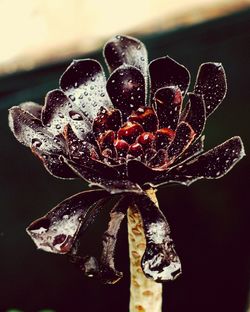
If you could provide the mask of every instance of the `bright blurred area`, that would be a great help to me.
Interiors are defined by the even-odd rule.
[[[250,6],[250,0],[136,0],[119,1],[115,0],[33,0],[0,0],[0,35],[2,43],[0,51],[0,74],[23,69],[30,69],[37,65],[51,62],[71,56],[85,53],[100,47],[107,38],[117,33],[130,34],[143,34],[170,29],[189,24],[193,24],[237,11]]]

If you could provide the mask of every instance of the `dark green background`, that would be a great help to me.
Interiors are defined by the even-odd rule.
[[[0,177],[1,206],[0,213],[0,312],[16,307],[26,312],[49,308],[58,312],[71,311],[115,311],[128,312],[129,291],[128,252],[126,236],[126,227],[123,223],[117,250],[117,266],[124,271],[124,277],[121,282],[113,286],[105,286],[96,281],[85,279],[78,270],[64,257],[37,251],[33,243],[25,232],[25,227],[33,220],[43,215],[51,208],[66,197],[86,188],[86,183],[79,181],[64,181],[56,179],[49,175],[28,149],[17,143],[7,127],[7,108],[27,100],[33,100],[42,103],[46,92],[57,87],[59,77],[71,61],[67,61],[8,76],[0,77],[0,133],[1,139],[0,156],[1,160]],[[179,186],[160,189],[158,195],[160,206],[166,215],[171,227],[177,250],[183,262],[183,274],[177,281],[164,285],[164,299],[163,312],[192,311],[214,312],[221,311],[244,312],[246,308],[250,273],[249,206],[249,158],[245,157],[228,175],[219,180],[198,181],[189,188]],[[206,23],[165,33],[160,33],[141,38],[148,47],[150,60],[167,54],[188,67],[194,80],[199,64],[208,61],[222,62],[226,70],[228,81],[228,94],[222,105],[209,120],[206,130],[206,147],[209,148],[234,135],[240,135],[244,141],[247,154],[249,149],[250,47],[250,10]],[[91,227],[83,239],[83,246],[89,252],[98,254],[101,242],[101,236],[107,225],[107,214],[103,213]],[[100,51],[86,56],[96,58],[103,63]]]

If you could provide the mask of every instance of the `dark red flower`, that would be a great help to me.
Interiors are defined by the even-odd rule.
[[[107,82],[101,65],[93,59],[76,60],[67,68],[60,79],[60,88],[49,92],[46,97],[44,106],[29,102],[10,108],[9,124],[16,138],[23,144],[31,148],[32,152],[42,161],[46,169],[55,177],[66,179],[82,178],[93,186],[98,188],[75,195],[65,200],[43,217],[30,225],[27,231],[39,248],[54,253],[75,253],[75,259],[88,275],[101,274],[106,281],[111,283],[119,279],[122,274],[115,269],[113,259],[118,229],[130,203],[136,204],[142,217],[147,245],[142,261],[142,267],[145,275],[157,281],[173,279],[180,273],[181,267],[171,239],[169,227],[163,214],[145,193],[148,188],[171,183],[177,183],[188,185],[201,178],[219,178],[228,172],[244,155],[243,143],[239,137],[233,137],[208,152],[203,152],[204,137],[202,134],[207,118],[220,104],[224,98],[227,90],[225,73],[221,63],[205,63],[200,66],[193,91],[189,93],[187,102],[182,104],[190,82],[190,75],[187,69],[168,56],[153,60],[148,67],[146,49],[139,40],[124,36],[116,36],[104,46],[104,56],[111,74]],[[83,258],[76,255],[76,245],[78,238],[110,197],[110,193],[115,194],[122,193],[111,213],[111,220],[104,236],[102,257],[99,264],[94,257]]]

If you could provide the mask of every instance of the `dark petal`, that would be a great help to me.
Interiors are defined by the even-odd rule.
[[[150,161],[147,162],[147,165],[152,168],[157,168],[161,170],[165,170],[167,167],[167,151],[164,149],[159,149],[154,157],[151,158]]]
[[[33,240],[38,248],[48,252],[63,254],[67,253],[71,250],[80,230],[85,224],[89,224],[92,220],[93,216],[93,212],[102,207],[109,194],[102,190],[93,190],[79,193],[65,200],[59,204],[47,214],[43,217],[35,221],[27,228],[27,232]]]
[[[102,150],[103,150],[107,148],[113,149],[112,148],[114,144],[115,137],[115,133],[113,130],[109,130],[101,134],[98,138],[98,142],[101,149]]]
[[[182,65],[178,63],[171,58],[167,56],[156,59],[150,63],[149,68],[150,75],[151,79],[151,98],[153,99],[156,91],[161,88],[169,86],[173,86],[178,87],[181,91],[183,96],[184,96],[188,88],[190,81],[190,74],[188,70]]]
[[[155,186],[162,184],[173,182],[180,183],[180,184],[189,185],[197,180],[204,178],[207,179],[219,178],[223,176],[232,169],[232,168],[245,154],[243,144],[240,137],[235,136],[207,152],[202,154],[199,156],[177,166],[167,172],[160,173],[154,180],[151,184]]]
[[[66,70],[61,77],[60,81],[60,85],[62,89],[65,93],[78,108],[78,109],[83,111],[86,117],[91,121],[96,117],[99,110],[101,106],[107,108],[111,108],[111,104],[106,91],[106,81],[103,70],[101,66],[97,61],[90,59],[83,60],[74,60],[71,64]]]
[[[139,184],[141,185],[148,182],[149,183],[151,182],[149,181],[154,181],[157,177],[159,175],[159,171],[158,170],[154,170],[150,168],[146,165],[140,161],[136,159],[129,159],[127,165],[128,169],[128,176],[129,180]]]
[[[78,177],[72,170],[62,159],[60,154],[56,154],[48,153],[44,152],[33,146],[31,149],[35,156],[36,156],[42,161],[45,168],[49,173],[57,178],[64,179],[74,179]]]
[[[25,102],[19,105],[19,107],[23,110],[28,112],[35,117],[39,119],[41,118],[41,114],[42,106],[36,103],[32,102]]]
[[[48,92],[45,99],[45,104],[42,110],[42,121],[44,125],[48,127],[49,131],[50,131],[55,135],[61,134],[67,124],[70,124],[79,138],[85,137],[87,133],[91,130],[92,125],[88,119],[84,114],[84,110],[76,105],[76,104],[69,99],[64,92],[58,89]]]
[[[123,273],[116,270],[114,260],[117,238],[121,223],[125,216],[130,202],[130,196],[123,196],[118,202],[112,210],[110,214],[110,221],[107,229],[103,236],[103,247],[101,259],[101,277],[104,282],[108,284],[113,284],[123,277]]]
[[[185,122],[181,122],[177,127],[175,137],[169,146],[167,150],[169,160],[173,161],[185,151],[192,142],[195,136],[195,134],[193,130],[189,124]]]
[[[170,87],[165,87],[157,90],[154,97],[155,105],[157,114],[159,121],[159,128],[171,128],[169,129],[175,130],[177,126],[179,119],[182,103],[182,98],[181,91],[178,87],[174,86],[168,86]]]
[[[140,124],[146,132],[155,132],[158,128],[158,119],[156,114],[153,108],[149,107],[139,107],[135,112],[134,110],[130,116],[129,116],[128,120],[132,122],[136,122]]]
[[[198,72],[194,89],[194,93],[195,93],[203,97],[205,104],[207,117],[215,110],[225,97],[227,89],[226,77],[224,69],[221,63],[203,63],[200,67]]]
[[[72,169],[76,174],[85,180],[90,183],[90,186],[97,186],[103,188],[112,194],[127,192],[142,193],[143,192],[139,185],[128,180],[122,180],[118,171],[114,167],[110,167],[102,163],[97,161],[88,167],[79,165],[71,161],[64,159],[64,160]],[[99,163],[99,168],[98,166]]]
[[[93,126],[93,132],[94,132],[96,136],[101,133],[107,130],[111,130],[116,131],[121,127],[122,123],[122,118],[120,110],[116,109],[109,110],[109,111],[102,107],[101,107],[96,118],[94,119]]]
[[[205,136],[203,135],[193,142],[184,152],[179,158],[177,161],[179,163],[186,161],[192,157],[193,157],[203,152],[204,148],[204,144]],[[175,164],[176,166],[176,161]]]
[[[81,164],[85,164],[86,165],[91,159],[95,159],[95,160],[99,159],[98,151],[97,150],[95,146],[88,142],[80,139],[77,137],[70,125],[67,125],[64,129],[64,130],[63,134],[66,142],[68,152],[71,159]]]
[[[40,120],[35,117],[28,112],[23,110],[19,107],[15,106],[9,110],[9,125],[13,133],[18,141],[24,145],[32,147],[32,146],[37,147],[42,151],[49,153],[59,153],[64,150],[63,141],[55,139],[53,135],[46,130],[43,126]]]
[[[158,149],[162,148],[166,148],[174,138],[175,136],[175,131],[172,130],[168,128],[162,128],[158,130],[157,130],[155,134],[156,140],[156,148]]]
[[[202,133],[204,129],[206,120],[206,110],[205,105],[203,99],[199,96],[193,93],[189,93],[190,104],[189,107],[187,114],[185,118],[185,121],[191,126],[195,133],[195,138],[197,139]]]
[[[129,121],[125,123],[124,123],[122,127],[118,130],[117,135],[118,139],[120,139],[124,140],[128,143],[130,144],[134,143],[139,135],[143,133],[143,129],[141,125],[135,122],[131,122]]]
[[[158,282],[173,280],[181,274],[181,264],[178,256],[175,251],[173,242],[170,236],[170,229],[166,219],[158,207],[152,202],[148,196],[144,195],[135,197],[135,202],[140,212],[142,218],[146,242],[146,249],[141,263],[144,274],[148,277]]]
[[[109,78],[107,82],[107,90],[111,100],[115,108],[119,109],[122,113],[124,120],[130,115],[133,110],[137,110],[141,106],[145,106],[145,83],[144,78],[142,74],[136,67],[124,65],[114,71]]]
[[[133,66],[137,68],[142,72],[145,77],[147,76],[147,51],[143,43],[140,41],[138,39],[126,36],[120,36],[118,35],[107,42],[104,48],[104,56],[110,71],[111,72],[117,68],[124,64]]]

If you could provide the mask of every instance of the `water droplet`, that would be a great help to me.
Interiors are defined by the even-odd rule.
[[[72,101],[75,101],[75,96],[74,96],[70,94],[69,97]]]
[[[94,82],[96,78],[95,77],[91,77],[91,81],[93,81]]]
[[[105,95],[103,92],[99,95],[102,97],[106,96]]]
[[[32,146],[37,147],[35,148],[39,148],[42,144],[42,143],[39,139],[35,138],[33,139],[32,140]]]
[[[77,88],[78,87],[78,83],[76,82],[75,81],[74,87]]]
[[[64,118],[64,115],[60,112],[59,111],[58,115],[60,118]]]
[[[87,96],[88,96],[88,92],[86,91],[84,91],[84,95]]]
[[[56,129],[60,129],[61,127],[61,125],[57,124],[56,127]]]
[[[69,114],[70,118],[76,121],[84,120],[83,119],[83,117],[78,113],[74,111],[70,111]]]

